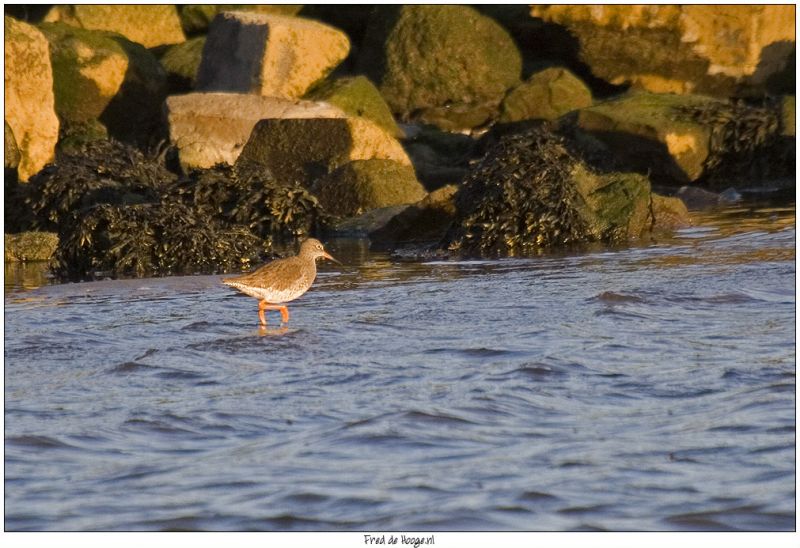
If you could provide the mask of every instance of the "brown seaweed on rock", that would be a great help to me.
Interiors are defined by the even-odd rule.
[[[33,213],[37,218],[37,228],[48,230],[58,230],[73,212],[99,204],[123,204],[141,203],[155,200],[161,190],[175,180],[176,176],[160,164],[149,159],[137,149],[114,140],[95,140],[68,152],[60,152],[54,163],[47,166],[30,180],[27,201]]]
[[[213,272],[219,269],[232,270],[261,255],[264,251],[260,239],[242,227],[229,227],[214,218],[199,215],[197,210],[175,201],[124,206],[102,204],[92,207],[82,215],[75,217],[66,238],[62,239],[55,256],[55,272],[69,279],[104,276],[129,276],[166,275],[178,273]]]
[[[710,102],[676,109],[675,117],[689,119],[709,127],[711,131],[708,156],[705,163],[702,183],[721,188],[735,184],[758,184],[768,180],[785,179],[795,179],[795,140],[780,134],[780,105],[767,102],[761,107],[749,105],[743,101],[722,102]]]
[[[563,138],[545,127],[541,127],[515,134],[505,135],[489,149],[486,155],[465,179],[455,197],[457,213],[456,220],[446,234],[442,244],[451,250],[469,254],[498,255],[527,253],[545,248],[567,245],[584,240],[589,228],[581,212],[582,199],[574,185],[569,184],[573,171],[580,162],[568,150]]]
[[[182,179],[168,171],[159,160],[149,158],[129,146],[112,141],[95,141],[78,151],[63,154],[32,181],[28,202],[42,227],[59,231],[59,244],[54,257],[54,273],[62,278],[75,280],[109,276],[138,276],[220,272],[239,270],[265,258],[275,248],[288,243],[298,236],[319,230],[327,218],[315,198],[298,183],[278,181],[260,166],[219,166],[206,170],[195,170]]]

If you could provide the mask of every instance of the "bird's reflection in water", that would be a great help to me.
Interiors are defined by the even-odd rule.
[[[257,332],[258,336],[276,336],[288,334],[289,330],[288,325],[283,324],[277,328],[270,328],[261,324]]]

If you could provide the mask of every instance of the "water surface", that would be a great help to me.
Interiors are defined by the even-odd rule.
[[[35,286],[36,275],[17,283],[6,268],[5,325],[5,530],[794,530],[795,519],[795,213],[793,209],[736,209],[698,217],[698,225],[668,239],[623,249],[494,261],[397,262],[358,243],[331,242],[331,251],[347,264],[343,267],[324,265],[314,288],[291,307],[291,325],[280,330],[276,312],[268,331],[259,331],[256,302],[220,284],[218,275]]]

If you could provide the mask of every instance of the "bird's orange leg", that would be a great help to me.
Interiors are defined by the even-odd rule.
[[[268,303],[267,302],[263,300],[259,302],[259,312],[258,312],[260,320],[260,324],[265,327],[267,324],[265,316],[265,311],[268,307]]]
[[[265,311],[268,310],[275,310],[280,311],[283,323],[289,323],[289,315],[288,308],[284,305],[275,305],[271,304],[263,300],[259,302],[259,316],[261,323],[261,325],[266,326]]]

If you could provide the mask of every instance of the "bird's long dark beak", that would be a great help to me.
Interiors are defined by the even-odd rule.
[[[324,250],[322,256],[327,259],[332,261],[340,265],[342,265],[342,263],[326,252]]]

